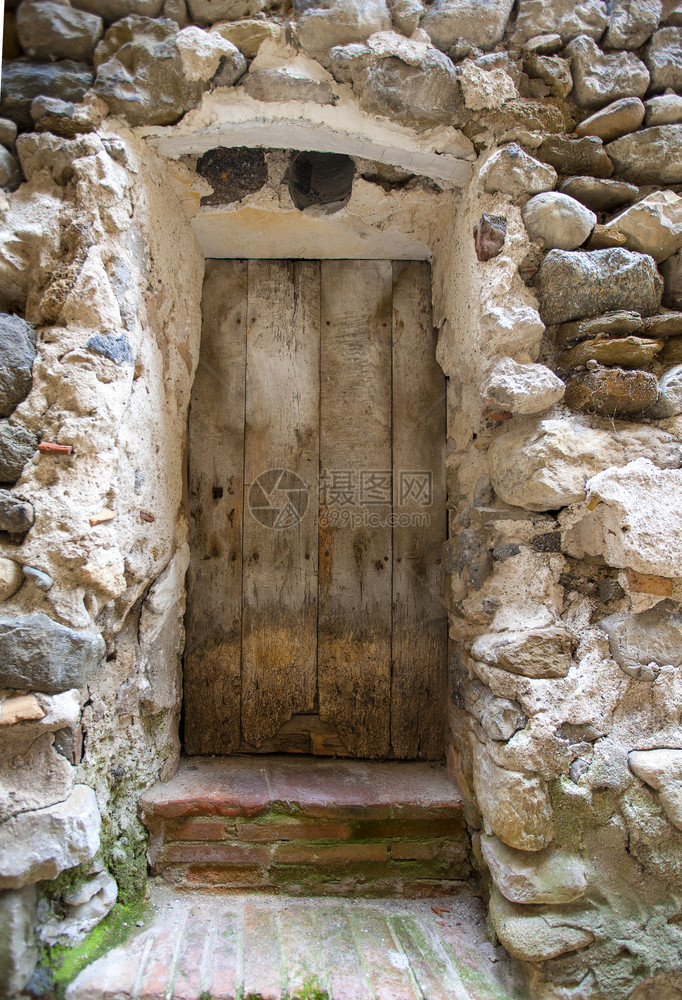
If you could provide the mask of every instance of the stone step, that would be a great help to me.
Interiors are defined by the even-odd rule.
[[[142,817],[151,834],[149,860],[152,870],[177,887],[279,892],[288,895],[350,895],[415,897],[455,893],[470,875],[469,842],[464,823],[461,795],[440,764],[388,763],[274,756],[270,757],[191,758],[183,760],[172,781],[154,786],[141,799]]]
[[[200,892],[175,892],[167,888],[152,890],[152,905],[157,914],[148,928],[85,969],[67,991],[66,1000],[300,1000],[516,1000],[524,995],[513,960],[486,939],[484,907],[471,888],[437,905],[426,901],[374,901],[329,899],[297,900],[262,895],[222,897]]]

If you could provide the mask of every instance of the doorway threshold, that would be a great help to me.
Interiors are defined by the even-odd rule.
[[[430,763],[383,762],[276,755],[265,757],[185,757],[172,780],[151,787],[141,798],[142,817],[151,834],[149,860],[152,871],[177,888],[267,892],[293,896],[325,895],[414,898],[458,893],[471,875],[469,840],[464,821],[462,796],[442,765]]]

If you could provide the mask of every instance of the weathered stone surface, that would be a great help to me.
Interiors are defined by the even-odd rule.
[[[646,92],[649,85],[649,72],[643,62],[631,52],[620,52],[616,54],[603,53],[591,38],[582,36],[570,42],[565,51],[571,58],[572,73],[574,81],[574,96],[577,104],[586,108],[597,108],[623,97],[637,96],[642,97]]]
[[[538,151],[538,156],[562,174],[584,174],[599,177],[609,177],[613,172],[613,166],[599,138],[590,136],[579,138],[564,136],[548,136],[542,143]]]
[[[565,194],[553,191],[539,194],[528,200],[522,210],[522,218],[527,231],[532,240],[540,242],[544,248],[557,248],[565,250],[573,250],[583,244],[592,231],[597,221],[597,216],[578,201]]]
[[[502,39],[513,5],[513,0],[502,0],[494,4],[481,3],[476,0],[433,0],[421,22],[421,26],[428,34],[434,44],[443,51],[448,52],[457,41],[462,40],[485,51],[492,49]]]
[[[490,918],[498,938],[506,950],[515,957],[528,962],[542,962],[587,947],[595,938],[590,931],[568,924],[568,917],[562,917],[560,912],[530,912],[522,906],[509,903],[499,891],[493,891],[490,901]]]
[[[0,557],[0,602],[5,601],[17,591],[23,581],[23,575],[21,567],[14,560]]]
[[[564,43],[580,35],[586,35],[596,39],[600,38],[608,24],[607,4],[602,0],[555,0],[551,3],[547,3],[542,0],[520,0],[514,36],[514,41],[525,41],[536,35],[556,33]]]
[[[646,126],[651,126],[671,124],[676,124],[682,122],[682,98],[676,94],[665,94],[653,97],[645,102],[645,117],[644,121]]]
[[[102,871],[63,897],[65,913],[62,919],[53,919],[41,928],[41,940],[52,945],[59,943],[73,947],[84,939],[108,914],[115,904],[118,893],[118,887],[116,882],[107,871]]]
[[[36,352],[36,335],[34,327],[19,317],[0,313],[0,417],[8,416],[13,410],[29,393],[32,383],[32,367]]]
[[[28,55],[39,60],[67,59],[88,60],[92,55],[95,46],[102,35],[104,28],[102,19],[97,16],[51,0],[23,0],[18,9],[16,17],[17,31],[23,51]]]
[[[627,180],[639,184],[674,184],[682,182],[682,124],[650,127],[608,143],[607,151],[618,173]]]
[[[504,897],[511,902],[519,904],[556,904],[569,903],[583,895],[587,887],[584,866],[579,857],[560,850],[549,849],[535,853],[519,851],[509,847],[498,838],[481,835],[481,850],[495,884]]]
[[[420,20],[424,12],[424,4],[419,0],[388,0],[388,6],[392,17],[393,23],[397,30],[408,37],[412,35],[417,28]]]
[[[659,391],[658,400],[647,414],[655,419],[663,419],[682,414],[682,365],[678,364],[669,370],[660,378],[658,387]]]
[[[0,825],[0,887],[4,889],[18,888],[47,879],[54,879],[60,872],[92,859],[99,848],[101,820],[94,791],[86,785],[76,785],[71,794],[65,801],[43,809],[21,813]]]
[[[49,132],[65,138],[73,138],[80,134],[94,131],[108,113],[108,107],[102,99],[94,98],[86,103],[76,104],[55,98],[39,96],[31,103],[31,115],[38,132]]]
[[[484,391],[486,401],[500,410],[522,414],[534,414],[548,409],[563,398],[565,387],[562,381],[547,366],[536,364],[521,364],[510,358],[503,358],[498,362],[487,380]]]
[[[47,573],[35,567],[24,565],[22,571],[25,578],[39,589],[45,591],[49,591],[54,584],[54,578]]]
[[[22,178],[22,174],[16,159],[6,148],[0,146],[0,188],[7,190],[15,190],[21,182]]]
[[[629,371],[618,368],[597,368],[582,374],[574,374],[566,383],[565,403],[572,409],[604,415],[621,417],[641,413],[649,408],[656,402],[658,395],[658,383],[656,377],[649,372],[634,370]]]
[[[611,0],[609,7],[609,25],[604,40],[605,47],[619,49],[637,49],[644,44],[659,25],[662,13],[662,0]]]
[[[45,718],[46,713],[40,705],[35,695],[21,695],[7,698],[0,703],[0,725],[7,726],[26,721],[39,721]]]
[[[413,42],[393,32],[384,32],[370,38],[366,45],[355,44],[333,49],[331,55],[331,70],[338,82],[351,84],[360,95],[361,107],[367,112],[388,117],[405,125],[422,128],[428,125],[453,124],[463,110],[460,86],[452,62],[438,50],[419,42]]]
[[[646,336],[658,338],[667,338],[682,335],[682,312],[662,312],[653,316],[646,317],[642,321],[642,329]]]
[[[4,145],[9,151],[13,148],[17,133],[17,127],[16,123],[6,118],[0,118],[0,143]]]
[[[377,32],[389,31],[392,26],[391,17],[385,0],[317,0],[310,2],[304,0],[295,4],[297,32],[300,42],[304,49],[313,53],[322,53],[335,47],[364,41]]]
[[[579,320],[563,324],[555,329],[554,337],[557,344],[563,344],[580,339],[602,335],[615,336],[621,336],[642,331],[643,321],[639,313],[627,311],[613,311],[603,315]]]
[[[22,992],[35,967],[38,957],[38,949],[35,932],[37,894],[34,886],[28,886],[20,890],[10,890],[0,893],[0,995],[9,997]]]
[[[266,5],[266,0],[187,0],[188,11],[192,20],[201,25],[210,25],[222,20],[238,20],[250,17],[264,9]],[[299,5],[297,1],[294,8],[297,9]],[[322,3],[315,6],[322,6]]]
[[[664,748],[642,751],[631,751],[628,756],[628,764],[634,774],[659,793],[659,799],[671,823],[682,831],[682,749],[674,748]]]
[[[623,98],[598,111],[578,124],[575,130],[575,134],[580,137],[589,136],[596,136],[604,142],[609,142],[626,134],[637,130],[643,122],[645,114],[645,106],[639,98]]]
[[[52,63],[38,64],[22,60],[16,60],[3,65],[2,80],[2,99],[0,103],[0,114],[10,118],[22,129],[29,129],[32,124],[30,110],[33,99],[40,95],[52,96],[69,101],[80,101],[93,82],[93,74],[90,66],[70,60],[65,60]]]
[[[532,194],[552,190],[556,183],[557,174],[553,167],[541,163],[526,153],[515,142],[498,148],[489,158],[481,171],[480,176],[484,189],[489,192],[500,192],[513,195]]]
[[[568,370],[585,365],[591,360],[603,365],[611,365],[634,369],[647,367],[663,346],[663,341],[631,336],[622,338],[602,336],[583,341],[570,350],[563,353],[558,360],[558,365],[561,370]]]
[[[537,280],[541,301],[541,315],[547,324],[557,324],[587,316],[601,314],[611,310],[631,310],[647,316],[657,311],[662,295],[662,281],[651,257],[623,249],[616,248],[583,253],[555,250],[550,251],[540,267]]]
[[[630,249],[651,255],[658,262],[662,262],[677,252],[682,246],[682,198],[671,191],[658,191],[650,194],[630,207],[610,221],[610,225],[618,230],[626,236],[626,245]]]
[[[189,16],[185,0],[164,0],[162,9],[161,16],[175,21],[181,27],[186,27],[189,23]]]
[[[56,693],[83,686],[89,674],[95,671],[104,652],[105,646],[100,634],[93,630],[76,630],[60,624],[42,613],[27,616],[9,615],[0,616],[0,685],[10,688]]]
[[[6,531],[10,533],[23,533],[29,530],[33,525],[35,518],[34,510],[31,504],[15,497],[6,490],[0,489],[0,531]]]
[[[545,328],[537,310],[519,299],[510,299],[509,304],[495,305],[492,301],[484,302],[480,320],[481,339],[491,354],[505,354],[519,359],[521,363],[530,361],[536,356]]]
[[[513,81],[505,69],[498,67],[487,69],[479,65],[474,60],[465,60],[458,68],[458,77],[464,99],[465,106],[472,111],[489,110],[499,110],[507,102],[515,100],[519,96]]]
[[[651,457],[659,466],[678,467],[680,459],[672,438],[665,435],[657,437],[652,427],[608,431],[591,425],[591,421],[575,416],[571,418],[547,418],[516,425],[512,421],[502,430],[489,449],[489,473],[495,493],[506,503],[535,511],[555,510],[584,499],[586,481],[609,466],[621,466],[641,456]]]
[[[662,601],[650,610],[634,615],[618,614],[612,615],[599,622],[599,627],[608,635],[611,655],[628,676],[642,680],[653,680],[660,672],[661,667],[667,665],[678,667],[682,664],[682,617],[678,603],[667,600]]]
[[[479,261],[486,261],[498,256],[503,247],[507,230],[506,218],[500,216],[496,216],[484,213],[474,227],[473,234],[476,254]]]
[[[659,362],[665,365],[677,365],[682,363],[682,337],[673,337],[668,340],[665,345],[658,358]]]
[[[651,76],[651,88],[656,91],[662,91],[669,87],[676,92],[682,89],[682,27],[664,27],[654,35],[646,51],[645,57]]]
[[[487,736],[494,741],[506,742],[518,731],[525,727],[527,719],[517,702],[508,699],[496,697],[491,690],[477,680],[473,680],[467,687],[466,698],[466,706],[468,711],[479,721]]]
[[[550,87],[551,92],[555,97],[566,98],[573,88],[573,80],[570,69],[570,62],[557,56],[549,55],[543,55],[531,52],[524,59],[524,69],[529,76],[541,80]]]
[[[0,420],[0,483],[13,484],[20,478],[25,464],[33,455],[37,447],[38,441],[37,437],[24,426],[18,423],[12,424],[7,420]]]
[[[594,228],[589,239],[585,245],[585,250],[597,250],[608,249],[625,246],[626,242],[626,236],[610,226],[597,224]]]
[[[556,627],[537,630],[508,630],[502,633],[490,633],[478,637],[472,645],[471,654],[474,659],[523,676],[536,678],[543,677],[565,677],[571,668],[573,639],[565,629]]]
[[[476,798],[487,825],[505,844],[523,851],[539,851],[550,843],[554,835],[552,808],[545,783],[538,776],[500,768],[494,761],[486,748],[472,737],[473,765],[473,781]]]
[[[262,43],[267,40],[277,41],[281,33],[281,26],[266,20],[247,19],[227,22],[217,24],[212,28],[212,32],[218,33],[237,47],[247,59],[254,59]]]
[[[528,39],[523,46],[524,52],[532,53],[549,56],[553,55],[560,51],[563,46],[563,42],[561,36],[556,33],[542,34],[536,35]]]
[[[678,252],[662,264],[660,270],[664,279],[664,288],[663,301],[665,305],[673,308],[682,309],[682,254]]]
[[[286,65],[259,69],[253,66],[243,85],[244,90],[255,100],[266,101],[308,101],[320,104],[330,104],[334,99],[333,80],[322,77],[319,73],[311,74],[305,65],[297,65],[293,62]]]
[[[624,203],[634,200],[638,194],[638,189],[635,185],[616,180],[600,179],[588,176],[579,176],[563,179],[559,184],[559,190],[575,198],[591,209],[596,212],[608,212],[614,210]]]
[[[107,23],[117,21],[130,15],[136,15],[153,18],[161,14],[164,0],[72,0],[71,5],[79,9],[100,16]]]
[[[236,46],[217,32],[207,32],[195,26],[190,26],[180,30],[174,42],[180,55],[182,74],[187,81],[205,83],[215,77],[219,69],[221,70],[215,84],[222,86],[230,86],[238,80],[246,70],[246,60]]]

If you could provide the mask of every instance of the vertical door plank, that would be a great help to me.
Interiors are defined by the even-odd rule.
[[[393,454],[395,481],[396,520],[393,532],[393,652],[391,706],[391,741],[396,757],[440,759],[444,747],[447,653],[447,616],[442,603],[442,547],[445,540],[446,489],[445,484],[445,378],[435,358],[436,332],[432,326],[430,272],[427,262],[394,262],[393,323]],[[430,498],[423,493],[428,481],[418,475],[409,477],[409,473],[431,473]]]
[[[274,735],[293,714],[313,710],[316,690],[317,593],[318,529],[316,487],[319,458],[319,262],[270,261],[249,261],[245,452],[244,592],[242,656],[242,728],[245,741],[257,746]]]
[[[191,532],[191,558],[188,577],[187,633],[184,666],[185,704],[185,749],[188,754],[229,753],[238,748],[240,732],[240,687],[245,360],[246,345],[247,263],[225,260],[208,261],[202,302],[203,324],[200,359],[192,392],[189,428],[189,493]]]
[[[392,531],[384,524],[391,511],[390,489],[385,503],[367,503],[382,493],[365,479],[367,498],[359,495],[361,473],[368,477],[391,470],[391,263],[386,261],[322,261],[322,290],[320,435],[321,505],[318,648],[319,701],[321,718],[335,727],[350,753],[363,757],[384,757],[389,751],[390,699]],[[343,473],[353,475],[344,492]]]

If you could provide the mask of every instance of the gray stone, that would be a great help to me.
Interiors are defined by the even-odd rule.
[[[538,157],[552,166],[561,173],[570,174],[590,175],[607,179],[613,172],[613,166],[599,138],[592,136],[578,138],[566,136],[548,136],[541,144],[538,150]]]
[[[214,31],[234,44],[248,60],[255,58],[261,45],[266,39],[277,40],[280,36],[282,29],[279,24],[253,18],[231,22],[224,22],[215,26]]]
[[[17,31],[23,51],[28,55],[39,60],[67,59],[84,60],[90,59],[96,45],[103,33],[104,25],[101,17],[49,0],[23,0],[18,9],[16,17]]]
[[[135,359],[130,343],[123,334],[116,336],[100,334],[94,334],[87,342],[86,347],[94,353],[109,359],[118,365],[125,363],[133,363]]]
[[[677,748],[659,748],[650,750],[629,752],[628,765],[634,774],[659,793],[659,799],[669,820],[677,829],[682,830],[682,750]]]
[[[155,18],[161,14],[164,0],[71,0],[71,6],[83,11],[100,16],[108,24],[131,15],[136,15]]]
[[[658,400],[647,414],[654,419],[664,419],[682,414],[682,365],[677,365],[667,371],[660,379],[658,385]]]
[[[649,72],[643,62],[631,52],[622,52],[611,54],[603,53],[591,38],[582,36],[571,41],[564,52],[570,57],[574,82],[574,95],[577,105],[588,108],[597,108],[623,97],[635,96],[642,97],[647,91],[649,84]]]
[[[76,785],[67,800],[42,809],[24,812],[8,820],[0,826],[0,888],[7,889],[18,888],[41,881],[54,878],[61,872],[92,859],[100,846],[101,819],[94,790],[85,785]]]
[[[471,648],[471,656],[476,660],[512,673],[534,678],[559,678],[567,676],[572,663],[573,640],[571,634],[561,627],[521,630],[508,630],[502,633],[491,633],[480,636],[475,640]]]
[[[403,37],[394,33],[370,40],[368,44],[354,44],[333,49],[331,55],[331,69],[338,82],[350,83],[359,94],[361,107],[367,112],[388,117],[405,125],[421,127],[439,124],[454,124],[463,111],[461,91],[454,67],[449,58],[436,49],[416,45]]]
[[[670,190],[654,192],[628,208],[610,221],[610,226],[625,235],[627,248],[651,255],[659,263],[669,258],[682,247],[682,198]]]
[[[662,91],[668,88],[678,91],[682,90],[682,27],[666,27],[656,32],[646,50],[645,59],[651,75],[651,88],[656,91]]]
[[[611,655],[625,673],[634,678],[652,681],[658,675],[662,666],[669,665],[679,667],[682,663],[682,615],[678,604],[666,599],[650,610],[634,615],[614,614],[599,622],[599,627],[608,635]]]
[[[597,222],[597,216],[578,201],[565,194],[553,191],[539,194],[528,200],[522,210],[522,218],[527,231],[532,240],[538,241],[546,248],[554,248],[572,250],[582,245],[589,236]]]
[[[682,124],[650,127],[616,140],[607,146],[607,151],[618,173],[626,180],[639,184],[674,184],[682,182]]]
[[[529,76],[541,80],[550,87],[551,94],[560,98],[566,98],[573,88],[573,80],[570,68],[570,62],[557,56],[552,56],[529,53],[524,60],[524,69]]]
[[[540,851],[554,838],[553,813],[552,806],[545,782],[536,775],[505,769],[496,764],[487,748],[472,738],[473,764],[473,782],[476,799],[488,827],[506,844],[523,851]]]
[[[73,176],[73,161],[81,157],[94,155],[101,150],[99,139],[86,135],[70,140],[47,133],[28,132],[18,136],[16,147],[19,160],[27,180],[31,180],[35,174],[41,171],[48,171],[53,181],[64,186]]]
[[[26,398],[32,386],[32,367],[36,352],[36,337],[35,328],[19,317],[0,313],[0,417],[7,417],[20,402]]]
[[[16,123],[6,118],[0,118],[0,143],[10,150],[13,148],[17,134],[17,128]]]
[[[679,252],[662,264],[660,269],[664,279],[664,288],[663,301],[666,306],[678,309],[682,309],[682,256]]]
[[[638,188],[634,185],[622,181],[598,178],[587,176],[577,176],[562,179],[559,184],[560,191],[573,197],[580,201],[589,208],[596,212],[608,212],[614,210],[623,204],[634,200],[639,194]]]
[[[35,514],[32,504],[15,497],[7,490],[0,489],[0,531],[16,534],[23,534],[31,528],[35,520]]]
[[[21,424],[12,424],[4,418],[0,423],[0,483],[13,484],[20,478],[25,464],[34,454],[38,444],[38,437]]]
[[[494,3],[482,3],[478,0],[434,0],[423,17],[421,25],[438,48],[447,53],[457,41],[462,40],[483,50],[490,50],[502,39],[513,5],[513,0],[498,0]]]
[[[637,130],[642,124],[645,114],[645,106],[639,98],[623,98],[602,109],[580,122],[574,131],[577,136],[596,136],[604,142],[608,142],[628,133]]]
[[[83,63],[67,60],[52,63],[38,64],[22,60],[14,60],[3,65],[2,76],[2,98],[0,104],[0,114],[10,118],[22,129],[29,129],[33,126],[30,111],[32,100],[39,95],[53,96],[68,101],[80,101],[93,83],[93,75],[91,67]]]
[[[584,866],[579,857],[560,850],[552,849],[532,853],[519,851],[509,847],[498,838],[482,835],[480,843],[483,856],[489,868],[494,883],[506,899],[514,903],[527,905],[540,904],[552,905],[569,903],[583,895],[587,888]]]
[[[517,702],[495,696],[491,690],[477,680],[473,680],[467,687],[466,698],[466,706],[468,711],[479,721],[487,736],[494,741],[506,742],[517,732],[525,727],[527,718]]]
[[[54,583],[53,577],[43,571],[31,566],[23,565],[23,576],[41,590],[46,591],[50,590]]]
[[[189,16],[185,0],[164,0],[161,16],[175,21],[181,27],[186,27],[189,23]]]
[[[551,4],[543,0],[520,0],[515,32],[513,38],[515,42],[524,41],[539,34],[558,33],[564,43],[580,35],[586,35],[599,40],[608,24],[607,3],[603,0],[552,0]]]
[[[539,55],[549,56],[554,55],[562,49],[563,43],[561,36],[556,33],[551,33],[533,36],[527,40],[523,47],[524,52],[533,53]]]
[[[424,12],[424,4],[419,0],[387,0],[389,8],[395,28],[407,37],[411,36],[418,27],[420,19]]]
[[[36,130],[40,132],[49,132],[64,138],[73,138],[80,134],[91,132],[95,130],[108,112],[108,107],[98,98],[89,103],[77,104],[50,97],[39,96],[31,103],[31,114]]]
[[[12,615],[0,616],[0,685],[4,687],[49,693],[56,693],[83,686],[90,674],[96,670],[105,650],[105,644],[100,634],[93,629],[76,630],[60,624],[41,612],[30,616]]]
[[[363,41],[376,32],[387,31],[392,28],[391,17],[385,0],[312,0],[299,0],[295,5],[297,35],[303,48],[314,53],[323,53],[335,47]]]
[[[191,20],[201,25],[210,25],[223,20],[232,21],[249,17],[263,10],[267,5],[267,0],[187,0],[188,10]],[[297,2],[293,7],[297,8]]]
[[[592,932],[569,924],[570,918],[559,912],[547,911],[540,913],[529,911],[522,905],[510,903],[497,889],[491,894],[489,911],[491,922],[502,945],[514,957],[527,962],[543,962],[586,947],[595,940]]]
[[[6,190],[14,191],[22,181],[22,174],[16,159],[4,146],[0,146],[0,187]]]
[[[602,314],[611,310],[631,310],[646,316],[653,314],[660,306],[663,284],[652,257],[619,248],[579,253],[557,250],[550,251],[540,266],[537,282],[541,300],[541,316],[548,325],[562,323],[587,316]]]
[[[644,44],[659,25],[662,13],[662,0],[610,0],[609,11],[610,16],[608,29],[605,36],[603,44],[608,48],[623,49],[637,49]]]
[[[658,382],[655,376],[649,372],[636,370],[624,370],[620,368],[595,368],[579,374],[575,374],[567,381],[564,401],[571,409],[608,416],[624,417],[639,414],[649,410],[658,398]]]
[[[177,23],[167,20],[160,21],[132,16],[119,21],[110,28],[95,52],[95,64],[97,68],[95,91],[105,99],[114,113],[123,116],[133,125],[152,124],[174,124],[190,107],[197,105],[203,91],[203,81],[196,79],[189,80],[183,71],[182,59],[175,43],[179,34]]]
[[[625,310],[609,312],[603,315],[563,324],[554,329],[554,338],[557,344],[565,344],[569,342],[604,335],[620,337],[641,331],[643,326],[643,320],[639,313]]]
[[[65,914],[62,919],[51,921],[41,928],[41,940],[49,944],[63,943],[72,947],[80,942],[104,919],[114,906],[118,893],[117,883],[106,871],[102,871],[73,891],[63,896],[62,900],[65,905]]]
[[[293,69],[286,65],[283,66],[252,70],[243,83],[243,88],[253,99],[263,101],[292,101],[311,102],[321,104],[331,104],[334,98],[332,86],[328,80],[321,80],[311,75],[303,75],[298,68]]]
[[[644,121],[646,126],[651,126],[671,124],[677,124],[682,122],[682,97],[675,94],[665,94],[656,96],[645,102],[645,117]]]
[[[19,890],[8,890],[0,893],[0,995],[8,997],[22,992],[34,969],[38,958],[38,950],[35,932],[37,895],[35,887],[31,885]]]
[[[510,143],[494,151],[483,167],[480,176],[484,189],[489,192],[500,192],[513,195],[534,194],[552,190],[556,184],[557,174],[553,167],[543,164],[523,151],[516,143]]]

